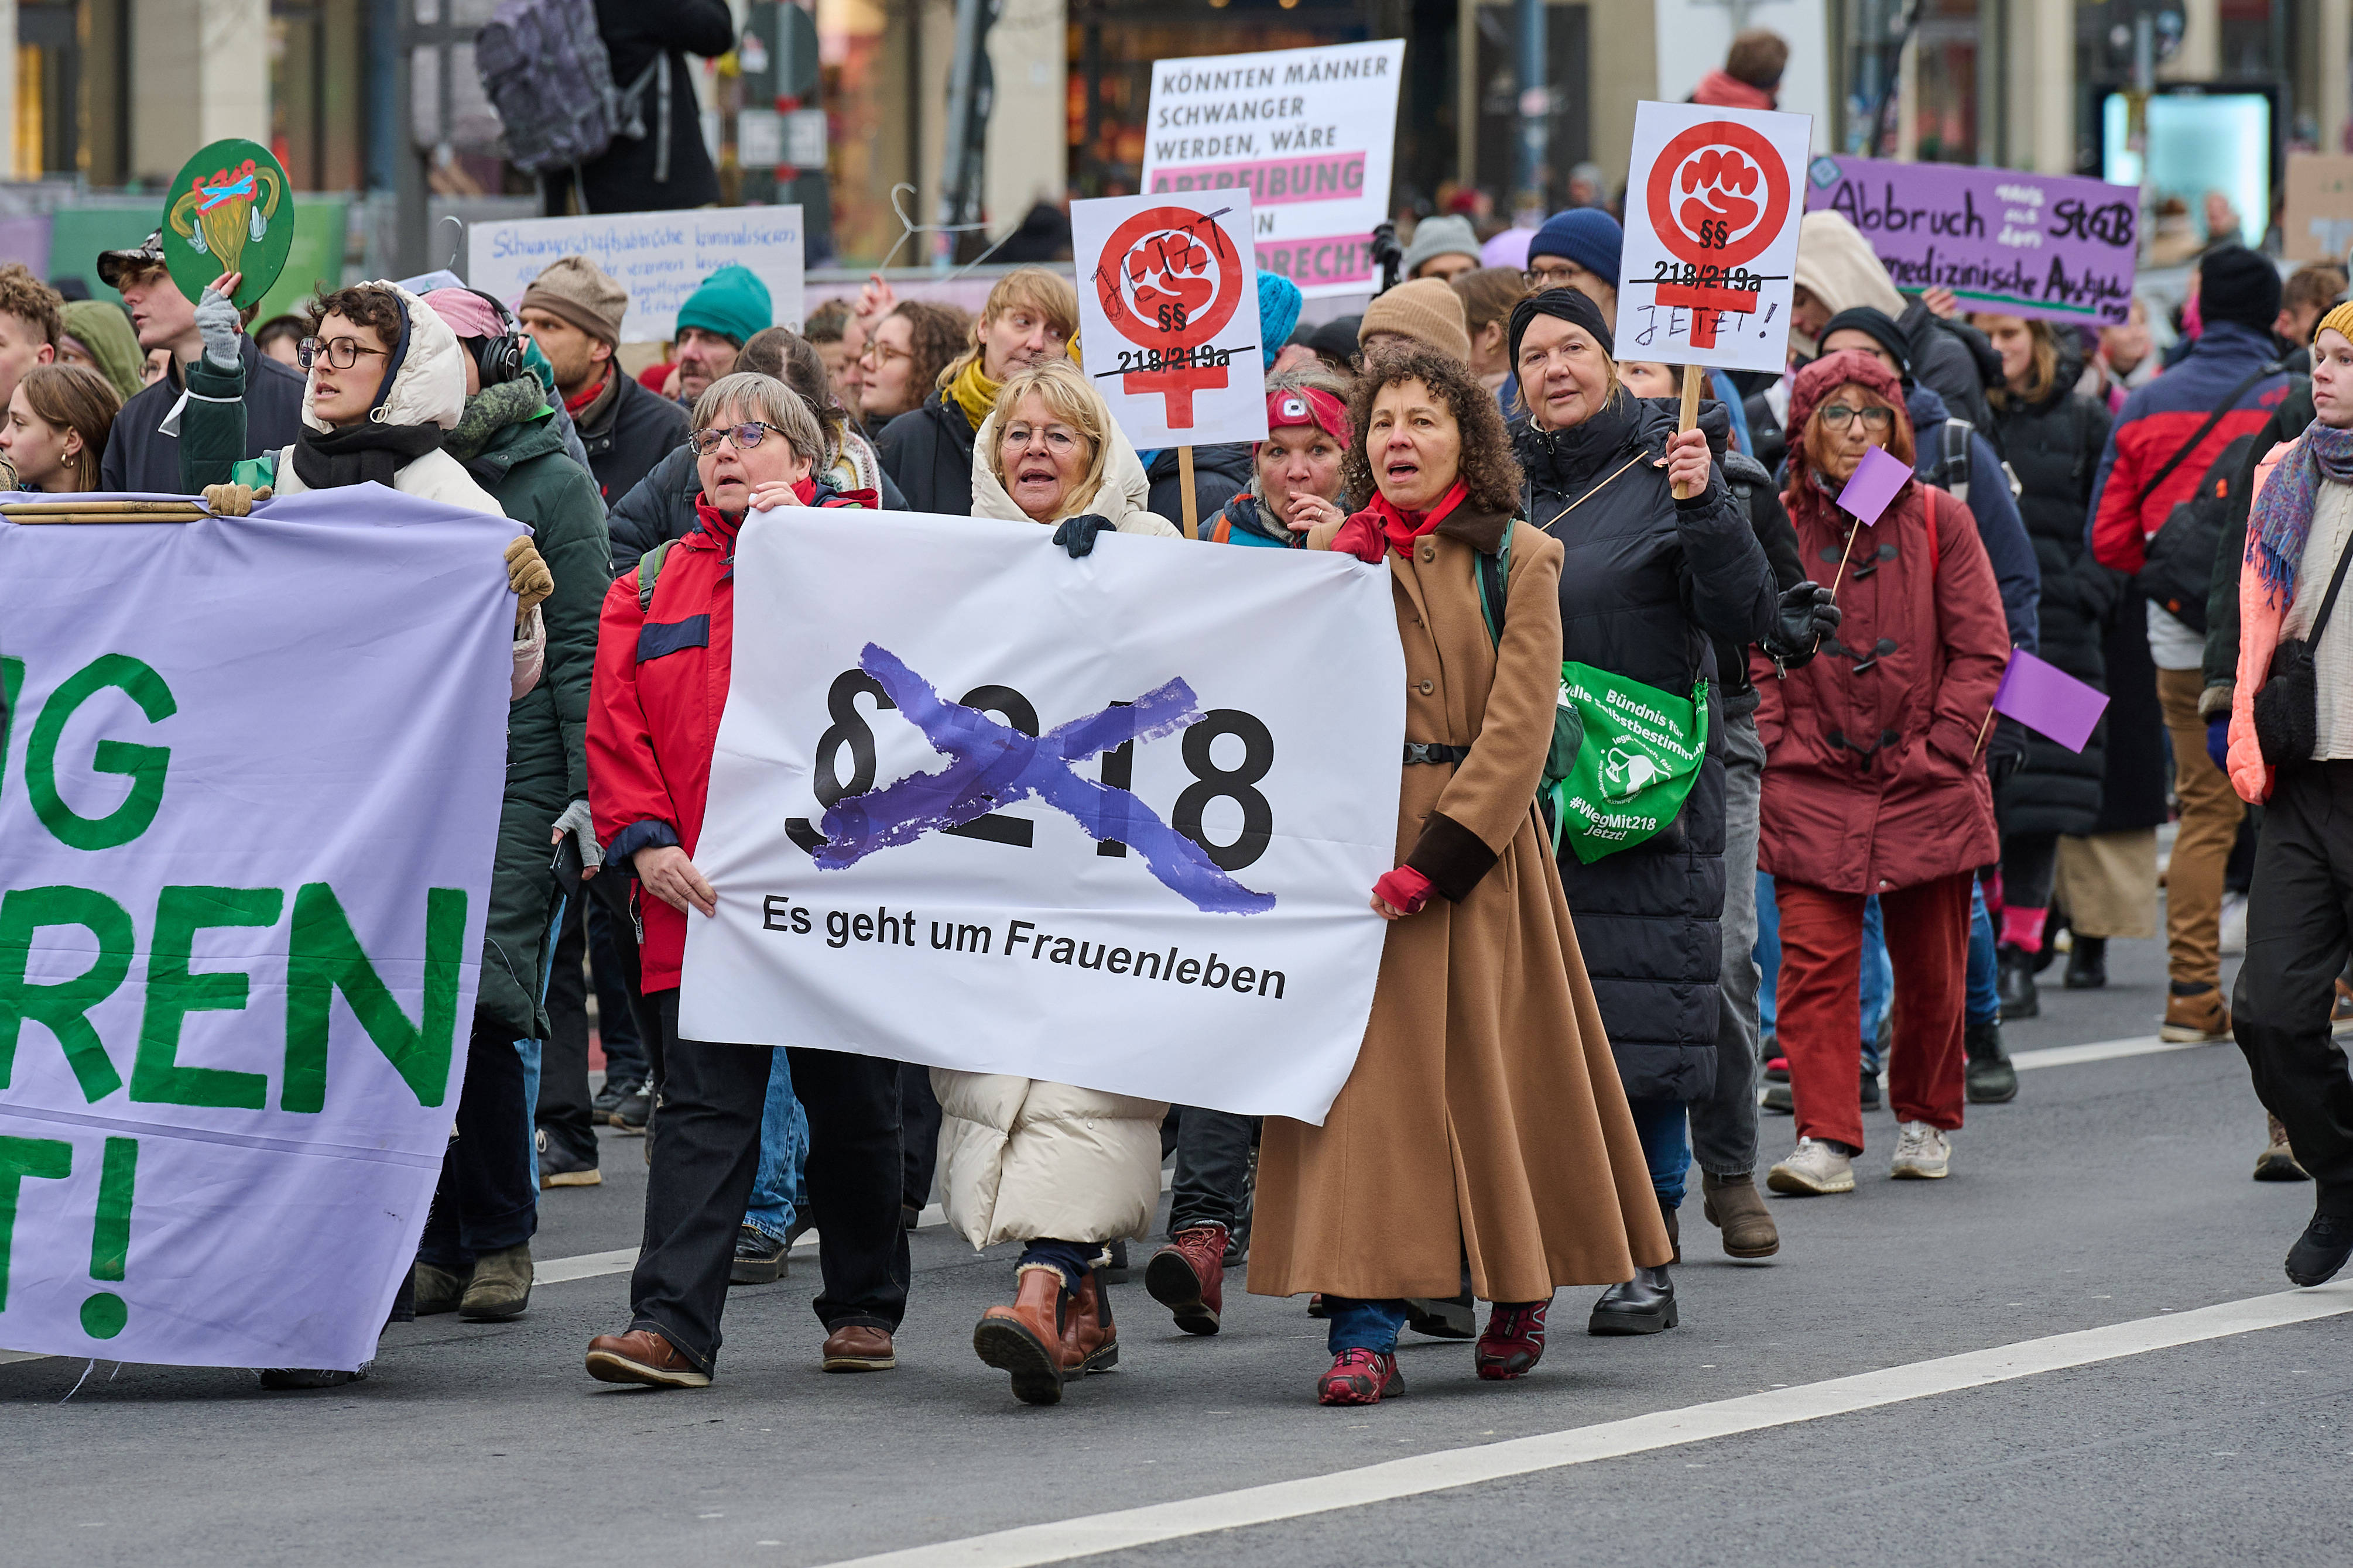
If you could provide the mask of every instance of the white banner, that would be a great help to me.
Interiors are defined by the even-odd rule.
[[[739,262],[762,279],[772,295],[773,324],[798,331],[804,316],[804,233],[799,205],[783,205],[601,215],[473,224],[468,233],[468,283],[515,308],[527,286],[554,261],[565,255],[585,255],[628,290],[628,308],[620,331],[623,342],[648,342],[674,340],[678,310],[701,284],[722,267]]]
[[[1776,371],[1784,369],[1810,121],[1805,115],[1645,101],[1638,105],[1630,164],[1615,342],[1618,358]]]
[[[1124,431],[1138,449],[1262,440],[1267,432],[1256,267],[1251,263],[1251,206],[1247,189],[1237,188],[1183,198],[1140,196],[1072,202],[1071,216],[1085,368]]]
[[[0,525],[0,1346],[67,1355],[179,1364],[353,1368],[366,1360],[417,1245],[462,1084],[503,783],[512,607],[500,555],[515,524],[368,486],[288,497],[246,519],[108,528]]]
[[[1259,267],[1289,277],[1307,297],[1368,293],[1376,279],[1370,251],[1370,231],[1387,216],[1404,41],[1392,39],[1232,56],[1158,60],[1154,67],[1142,176],[1144,193],[1154,195],[1243,189],[1253,198]]]
[[[1368,1015],[1385,929],[1367,905],[1372,883],[1394,864],[1405,676],[1388,574],[1340,554],[1237,551],[1107,533],[1074,562],[1037,524],[905,514],[784,510],[753,519],[737,547],[733,668],[696,860],[719,894],[715,917],[689,916],[680,1030],[690,1038],[831,1048],[1319,1123],[1351,1069]]]

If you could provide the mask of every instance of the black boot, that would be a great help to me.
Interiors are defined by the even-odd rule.
[[[2078,935],[2073,938],[2064,976],[2064,989],[2082,990],[2104,988],[2107,982],[2105,963],[2106,938]]]
[[[2031,1018],[2039,1016],[2039,998],[2034,975],[2033,956],[2016,944],[2003,943],[1997,949],[1998,984],[2001,1017],[2005,1020]]]
[[[1998,1020],[1965,1026],[1966,1092],[1968,1102],[1984,1104],[2005,1103],[2016,1098],[2018,1085],[2015,1068],[2005,1054]]]
[[[1678,1326],[1679,1317],[1668,1267],[1637,1267],[1634,1280],[1610,1287],[1592,1310],[1588,1332],[1596,1337],[1653,1334]],[[1680,1261],[1679,1229],[1675,1209],[1661,1205],[1671,1243],[1674,1244],[1673,1260]]]

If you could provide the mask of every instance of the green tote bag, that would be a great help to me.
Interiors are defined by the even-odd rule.
[[[1579,662],[1565,662],[1558,700],[1563,709],[1574,709],[1582,721],[1583,741],[1572,765],[1551,791],[1557,837],[1573,849],[1581,864],[1588,864],[1646,841],[1672,822],[1680,812],[1705,758],[1707,741],[1707,680],[1701,677],[1688,700]]]

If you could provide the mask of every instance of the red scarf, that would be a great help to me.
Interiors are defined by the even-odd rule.
[[[1376,521],[1391,548],[1402,554],[1409,554],[1413,541],[1431,531],[1467,499],[1467,489],[1459,478],[1431,509],[1420,513],[1403,511],[1394,507],[1387,498],[1377,493],[1369,508],[1356,515]]]
[[[1776,98],[1772,92],[1740,80],[1719,68],[1705,73],[1690,100],[1704,106],[1767,110],[1776,108]]]
[[[563,400],[568,414],[577,415],[605,391],[613,375],[613,367],[608,363],[605,376],[575,396],[567,397]]]

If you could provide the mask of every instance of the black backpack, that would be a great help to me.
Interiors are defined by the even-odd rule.
[[[2188,500],[2173,507],[2157,533],[2147,543],[2145,563],[2136,581],[2143,595],[2191,630],[2203,636],[2209,629],[2208,604],[2221,537],[2232,520],[2235,488],[2252,475],[2248,458],[2260,432],[2251,432],[2234,438],[2221,451]]]

